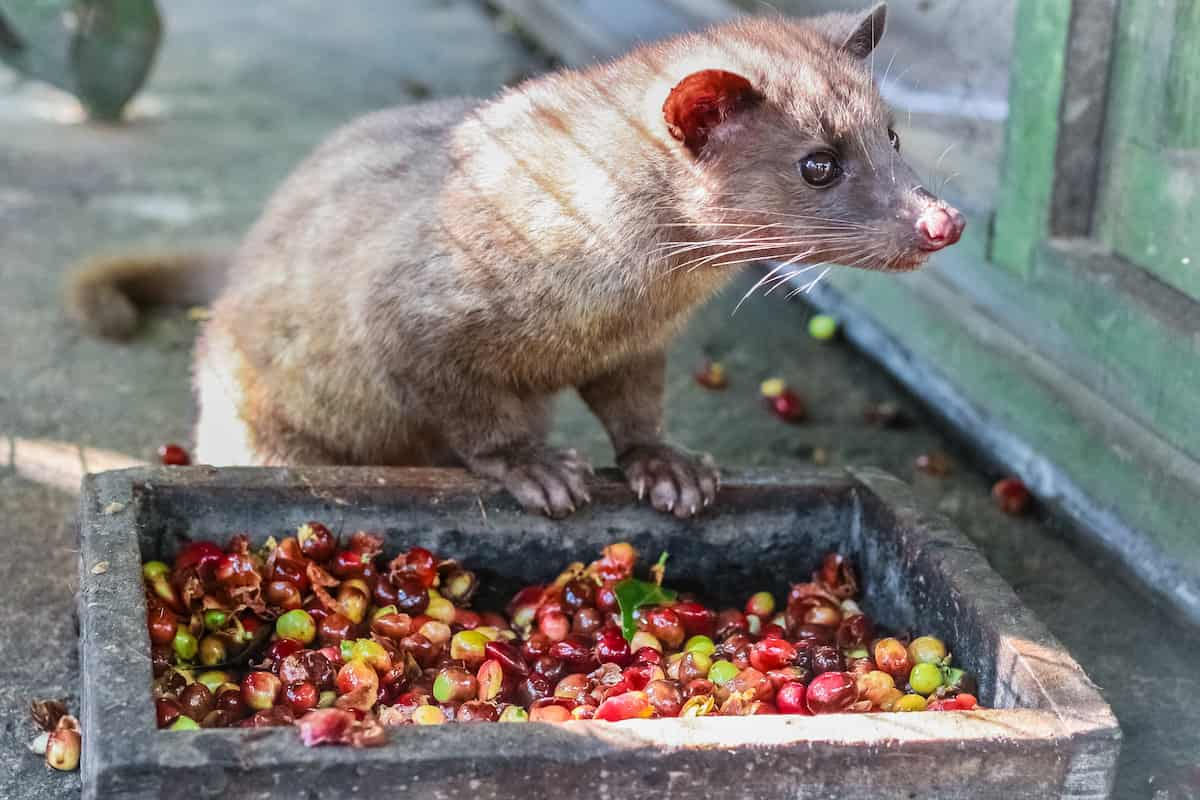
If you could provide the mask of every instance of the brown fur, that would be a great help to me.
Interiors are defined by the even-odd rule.
[[[207,304],[224,284],[229,258],[227,254],[204,252],[147,251],[123,256],[91,258],[72,269],[65,293],[65,303],[69,316],[97,336],[118,339],[128,338],[136,332],[139,320],[139,307],[171,305],[188,306]]]
[[[811,249],[805,261],[833,260],[896,268],[915,267],[910,219],[922,208],[915,180],[888,143],[888,115],[861,60],[879,36],[848,15],[809,22],[751,19],[641,48],[614,63],[537,78],[487,103],[446,101],[370,114],[334,134],[286,179],[243,244],[197,350],[198,459],[210,463],[462,464],[503,483],[524,505],[559,517],[588,500],[584,477],[590,469],[576,454],[545,447],[549,403],[556,392],[574,387],[605,426],[632,487],[662,509],[686,517],[713,500],[718,479],[711,461],[667,445],[662,438],[664,347],[694,309],[732,277],[730,268],[687,268],[689,260],[724,251],[706,240],[731,234],[723,225],[770,226],[806,214],[789,229]],[[762,102],[732,110],[694,148],[679,142],[663,119],[663,102],[682,79],[704,69],[743,75]],[[793,164],[819,145],[845,152],[846,190],[815,192],[801,181]],[[799,250],[784,237],[756,257],[789,257]]]

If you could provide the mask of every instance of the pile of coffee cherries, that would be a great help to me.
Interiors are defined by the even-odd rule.
[[[552,582],[518,591],[503,614],[470,608],[478,583],[473,572],[417,546],[388,559],[378,537],[358,532],[341,545],[326,526],[309,522],[294,535],[253,549],[247,537],[235,537],[227,547],[196,540],[182,548],[172,565],[154,560],[143,565],[158,725],[163,728],[254,727],[297,724],[306,743],[379,744],[388,725],[622,719],[658,717],[975,709],[972,677],[953,666],[944,643],[933,637],[881,637],[855,601],[859,586],[853,566],[839,554],[827,555],[810,581],[794,584],[784,599],[760,590],[740,608],[715,609],[663,587],[664,557],[650,570],[653,581],[634,578],[637,553],[629,543],[611,544],[592,564],[572,563]]]

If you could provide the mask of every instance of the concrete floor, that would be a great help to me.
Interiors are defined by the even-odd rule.
[[[186,241],[235,235],[251,221],[267,192],[321,135],[358,112],[431,94],[485,94],[542,64],[468,0],[407,0],[408,14],[396,14],[390,0],[363,0],[331,17],[317,0],[278,0],[268,6],[223,0],[199,4],[170,0],[162,4],[171,30],[155,76],[131,126],[112,130],[65,123],[71,106],[52,93],[0,79],[0,243],[0,437],[64,442],[147,460],[164,440],[186,440],[193,416],[186,372],[194,325],[181,314],[160,316],[130,345],[117,346],[81,337],[62,317],[57,295],[66,263],[87,253],[147,241]],[[773,295],[730,311],[753,280],[748,274],[700,313],[674,351],[669,388],[669,429],[683,444],[709,450],[725,465],[772,465],[812,461],[818,450],[832,463],[879,465],[911,481],[930,506],[945,512],[980,546],[989,560],[1082,663],[1116,709],[1126,735],[1117,796],[1169,799],[1199,797],[1200,691],[1196,632],[1181,629],[1129,589],[1112,566],[1072,545],[1069,532],[1035,515],[1017,520],[997,512],[987,496],[992,477],[971,467],[972,457],[943,435],[937,423],[874,365],[842,344],[818,344],[804,334],[805,308]],[[0,454],[0,601],[15,612],[0,637],[0,737],[0,798],[72,797],[78,794],[78,777],[51,773],[23,748],[34,732],[25,712],[33,697],[78,696],[72,606],[75,565],[71,494],[43,484],[68,483],[79,461],[73,449],[64,463],[35,481],[16,472]],[[813,419],[802,426],[786,426],[760,411],[756,385],[770,374],[785,377],[808,397]],[[562,401],[556,438],[585,448],[600,464],[612,458],[598,426],[574,399]],[[862,424],[863,406],[878,400],[896,401],[916,423],[907,430],[882,430]],[[733,383],[724,393],[702,391],[689,374],[703,355],[722,359]],[[918,453],[947,450],[959,468],[944,479],[913,472]]]

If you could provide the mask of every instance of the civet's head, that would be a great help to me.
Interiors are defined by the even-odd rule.
[[[881,3],[862,15],[836,14],[796,21],[779,18],[753,18],[713,28],[706,33],[680,40],[670,57],[673,71],[661,110],[674,157],[684,163],[692,189],[686,192],[686,214],[707,237],[743,240],[742,252],[767,258],[793,258],[799,263],[828,262],[884,270],[914,270],[932,253],[958,241],[966,224],[962,214],[926,190],[901,155],[901,138],[872,78],[870,58],[884,31],[887,5]]]

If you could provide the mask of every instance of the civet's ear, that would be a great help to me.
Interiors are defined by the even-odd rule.
[[[828,19],[831,28],[827,35],[841,46],[842,50],[859,59],[866,59],[878,45],[884,34],[886,24],[887,6],[885,2],[880,2],[868,11],[858,15],[830,15],[826,18],[817,19]]]
[[[758,103],[762,97],[747,79],[732,72],[713,69],[691,73],[672,89],[663,105],[664,118],[672,136],[683,143],[697,157],[707,144],[710,136],[721,124],[739,112]]]

